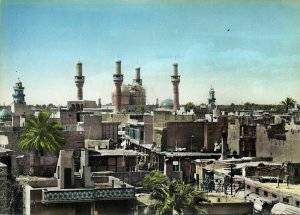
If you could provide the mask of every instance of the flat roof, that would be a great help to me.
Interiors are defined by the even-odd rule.
[[[236,203],[245,202],[247,201],[243,198],[236,196],[232,196],[223,194],[219,193],[221,194],[209,194],[208,196],[208,200],[212,201],[210,202],[213,203]]]
[[[115,149],[114,150],[104,149],[97,149],[99,150],[93,149],[88,149],[91,151],[96,152],[99,154],[94,154],[90,156],[123,156],[123,155],[127,157],[130,156],[137,156],[141,155],[144,156],[148,156],[147,154],[140,152],[132,150]]]
[[[246,178],[245,182],[250,182],[258,186],[258,187],[262,187],[282,193],[289,194],[300,195],[300,184],[297,185],[291,184],[290,183],[288,188],[286,183],[279,183],[279,188],[277,188],[277,183],[260,183],[262,182],[252,180],[248,178]]]
[[[221,153],[211,153],[195,152],[158,152],[158,154],[166,155],[168,157],[202,157],[200,156],[205,157],[210,156],[208,157],[215,156],[221,156]]]
[[[264,164],[266,166],[280,166],[281,168],[282,164],[280,163],[276,163],[264,161],[256,161],[254,162],[249,162],[234,164],[236,165],[235,168],[237,168],[250,167],[250,166],[252,167],[256,167],[260,164]]]
[[[0,153],[14,152],[13,151],[13,150],[1,147],[0,148]]]

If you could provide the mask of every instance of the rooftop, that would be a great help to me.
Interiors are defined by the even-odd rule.
[[[232,196],[228,195],[230,196],[223,194],[209,194],[208,199],[209,201],[210,199],[211,203],[234,203],[245,202],[245,200],[246,199],[242,198],[236,196]]]
[[[95,152],[98,154],[93,154],[89,156],[123,156],[123,155],[128,157],[129,156],[137,156],[141,155],[146,156],[146,154],[137,151],[131,150],[115,149],[114,150],[102,149],[97,150],[95,149],[90,149],[90,151]]]
[[[162,154],[166,156],[167,157],[216,157],[221,156],[221,153],[211,153],[195,152],[161,152],[158,154]]]
[[[254,181],[250,179],[246,179],[246,181],[250,182],[257,185],[258,186],[266,188],[279,192],[289,194],[300,195],[300,184],[297,185],[291,184],[290,183],[288,188],[286,183],[279,183],[279,188],[275,188],[277,187],[277,183],[263,183],[256,181]]]
[[[7,149],[2,147],[0,147],[0,154],[2,154],[13,152],[11,149]],[[7,155],[8,155],[9,154],[7,154]]]

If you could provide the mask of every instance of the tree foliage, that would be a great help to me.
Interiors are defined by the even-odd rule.
[[[164,185],[160,189],[156,190],[152,198],[154,199],[154,203],[150,205],[150,210],[156,214],[165,215],[172,215],[174,210],[175,211],[182,214],[182,209],[187,206],[196,214],[205,214],[204,210],[199,203],[205,200],[204,193],[198,190],[195,190],[191,185],[187,184],[182,184],[178,182],[174,181],[168,185]]]
[[[145,111],[145,107],[143,106],[136,106],[136,110],[134,110],[138,113],[144,113]]]
[[[36,116],[32,116],[26,120],[25,126],[21,130],[20,137],[18,143],[18,147],[22,149],[34,149],[40,151],[40,152],[45,151],[53,152],[58,150],[64,145],[65,141],[62,133],[63,129],[57,122],[52,120],[48,117],[51,115],[47,112],[41,112]]]
[[[156,170],[154,170],[150,172],[143,178],[142,183],[143,188],[148,190],[152,192],[152,191],[156,190],[163,185],[169,184],[168,183],[168,178],[163,173]]]
[[[285,112],[289,112],[288,111],[289,108],[294,106],[296,103],[296,102],[293,98],[289,97],[286,98],[286,99],[280,102],[280,104],[284,106],[285,108]]]
[[[187,102],[184,107],[186,112],[188,112],[194,108],[195,106],[193,102]]]

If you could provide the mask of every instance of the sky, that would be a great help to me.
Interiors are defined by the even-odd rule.
[[[232,0],[166,1],[90,1],[34,1],[0,0],[0,104],[12,104],[13,85],[20,79],[25,87],[26,104],[47,104],[66,105],[68,100],[76,100],[77,90],[74,80],[77,62],[82,61],[85,80],[83,95],[84,100],[97,100],[101,98],[103,104],[111,103],[111,93],[114,87],[113,76],[116,60],[121,59],[124,84],[130,84],[135,75],[135,68],[138,64],[141,68],[141,75],[147,95],[147,104],[154,104],[157,98],[161,100],[173,97],[171,80],[172,64],[177,61],[181,80],[179,87],[179,99],[181,105],[191,101],[196,104],[207,103],[208,93],[212,85],[215,90],[216,104],[241,104],[247,102],[262,104],[277,104],[288,96],[300,103],[300,2],[291,0],[283,1],[236,1]]]

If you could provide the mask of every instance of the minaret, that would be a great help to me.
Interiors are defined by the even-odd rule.
[[[211,109],[215,108],[215,103],[216,99],[215,96],[215,92],[212,86],[209,92],[208,103],[209,108],[211,108]]]
[[[178,86],[180,82],[180,75],[178,75],[178,65],[179,64],[175,63],[173,65],[173,76],[172,74],[171,79],[173,86],[173,97],[174,95],[173,104],[173,109],[175,110],[179,110],[180,106],[179,108],[179,91]]]
[[[140,68],[138,65],[135,69],[136,72],[135,79],[132,80],[134,81],[132,82],[137,83],[141,86],[142,86],[142,79],[140,77]]]
[[[77,99],[79,100],[83,100],[83,93],[82,89],[84,84],[85,76],[82,76],[82,63],[80,62],[78,62],[76,66],[77,74],[77,76],[74,76],[76,85],[77,87]]]
[[[23,85],[22,87],[22,83],[19,79],[19,82],[16,83],[14,87],[14,91],[15,91],[13,95],[12,94],[14,101],[14,103],[17,104],[24,104],[25,102],[25,94],[23,93],[24,89]]]
[[[123,74],[121,74],[121,62],[122,61],[118,60],[116,62],[116,67],[115,74],[113,74],[113,80],[116,88],[115,101],[115,112],[120,112],[121,110],[121,88],[123,81]]]

